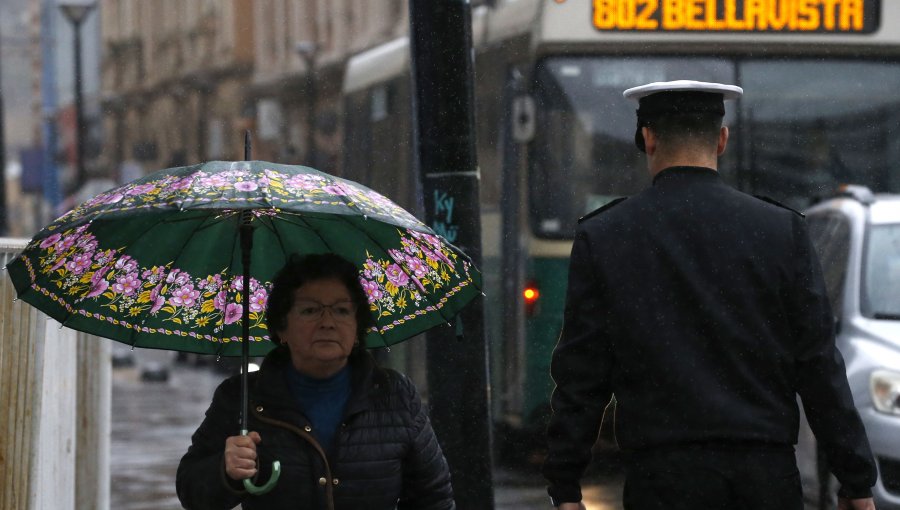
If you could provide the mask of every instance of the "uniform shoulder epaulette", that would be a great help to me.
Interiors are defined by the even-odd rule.
[[[578,219],[578,224],[600,213],[609,209],[627,199],[629,197],[621,197],[614,199],[602,206]]]
[[[761,195],[754,195],[756,198],[793,212],[801,217],[805,217],[805,214],[779,202],[767,196]]]

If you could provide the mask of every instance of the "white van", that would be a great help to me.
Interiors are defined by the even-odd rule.
[[[878,510],[900,509],[900,195],[874,195],[866,188],[858,186],[843,186],[839,195],[815,205],[805,212],[811,237],[820,258],[826,285],[834,310],[838,347],[845,360],[848,379],[855,403],[865,425],[878,466],[879,478],[873,492]],[[804,420],[797,452],[808,508],[833,508],[837,485],[829,473]]]

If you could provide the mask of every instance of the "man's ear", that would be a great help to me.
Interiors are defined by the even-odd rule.
[[[658,140],[652,130],[647,127],[642,127],[642,134],[644,139],[645,147],[645,153],[648,155],[652,155],[655,153]]]
[[[720,129],[717,146],[717,156],[721,156],[724,152],[726,148],[729,136],[729,131],[727,127],[723,125]]]

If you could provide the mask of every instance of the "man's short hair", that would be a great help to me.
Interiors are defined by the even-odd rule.
[[[719,134],[722,124],[723,117],[715,113],[687,113],[672,115],[662,115],[647,121],[644,125],[650,129],[656,136],[660,144],[667,147],[679,144],[689,144],[713,148],[717,146]]]

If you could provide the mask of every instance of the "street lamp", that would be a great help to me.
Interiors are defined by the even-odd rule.
[[[315,84],[314,67],[318,52],[318,44],[312,41],[305,40],[296,43],[295,49],[299,56],[304,60],[306,67],[307,116],[307,127],[306,164],[312,166],[316,166],[315,119],[316,98],[317,92]]]
[[[84,147],[85,143],[82,97],[81,43],[81,37],[80,28],[88,15],[95,5],[94,0],[61,0],[58,4],[59,8],[73,27],[74,39],[74,98],[76,121],[75,131],[76,139],[76,174],[75,189],[79,188],[86,180],[86,172],[84,164]]]

